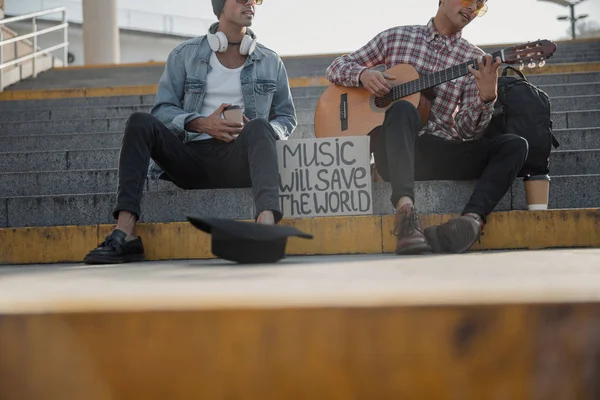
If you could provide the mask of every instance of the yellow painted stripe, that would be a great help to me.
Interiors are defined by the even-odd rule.
[[[529,249],[575,247],[600,247],[600,209],[569,209],[563,210],[497,212],[490,216],[481,245],[476,244],[472,250]],[[393,215],[381,216],[332,217],[299,219],[285,219],[281,224],[293,226],[314,235],[314,240],[291,238],[288,243],[287,255],[373,254],[394,252],[395,238],[393,234]],[[0,229],[0,264],[23,264],[69,262],[78,262],[110,232],[112,225],[94,226],[43,227],[35,228],[10,228]],[[148,260],[194,259],[212,258],[209,235],[195,229],[187,222],[182,223],[140,224],[137,231],[144,241]],[[426,214],[420,217],[423,228],[444,222],[455,215]]]
[[[158,84],[151,85],[131,86],[114,87],[98,88],[87,88],[85,91],[85,97],[96,97],[111,96],[134,95],[151,95],[156,94],[158,88]]]
[[[8,91],[0,93],[0,101],[34,100],[45,99],[85,98],[86,97],[120,96],[129,95],[152,95],[157,92],[158,84],[151,85],[127,86],[87,88],[60,89],[38,90]]]
[[[137,95],[152,95],[156,94],[158,86],[156,83],[151,85],[129,86],[103,87],[93,88],[58,89],[40,90],[8,91],[0,93],[0,101],[75,98],[110,96]],[[540,68],[531,69],[527,68],[523,71],[527,75],[577,73],[590,72],[600,72],[600,62],[593,63],[581,63],[550,65]],[[324,75],[315,77],[301,77],[289,79],[290,87],[295,88],[319,86],[326,86],[330,84]]]

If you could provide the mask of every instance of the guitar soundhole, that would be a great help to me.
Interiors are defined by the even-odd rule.
[[[392,100],[390,97],[375,97],[374,99],[374,103],[376,107],[381,108],[386,108],[391,104]]]

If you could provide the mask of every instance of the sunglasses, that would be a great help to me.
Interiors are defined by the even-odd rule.
[[[486,0],[476,0],[475,3],[476,3],[476,7],[474,13],[477,17],[481,17],[485,15],[488,11],[488,7],[486,3]],[[469,7],[475,1],[471,0],[461,0],[461,3],[463,7]]]
[[[235,1],[239,4],[247,4],[248,2],[248,0],[237,0]],[[263,0],[253,0],[253,4],[254,3],[257,5],[261,5],[263,2]]]

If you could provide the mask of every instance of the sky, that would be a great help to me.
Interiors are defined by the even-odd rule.
[[[252,27],[260,42],[282,55],[340,53],[351,51],[361,46],[382,30],[398,25],[425,24],[436,13],[438,0],[327,0],[305,1],[283,0],[264,0],[263,4],[256,7],[256,16]],[[464,31],[464,38],[478,45],[505,43],[517,43],[541,39],[558,40],[568,38],[569,21],[557,21],[556,16],[568,14],[568,8],[537,0],[488,0],[489,9],[486,15],[473,21]],[[159,12],[190,17],[205,18],[216,21],[210,0],[117,0],[120,7]],[[590,14],[587,19],[600,23],[600,0],[586,0],[576,7],[576,14]],[[204,24],[197,34],[204,34]]]

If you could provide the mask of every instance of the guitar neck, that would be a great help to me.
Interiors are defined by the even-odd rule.
[[[436,86],[463,76],[469,74],[468,66],[473,65],[475,69],[478,69],[478,60],[476,59],[465,63],[451,67],[447,69],[423,76],[418,79],[398,85],[393,87],[392,92],[394,101]],[[493,60],[497,57],[501,57],[501,52],[496,52],[491,55]]]

